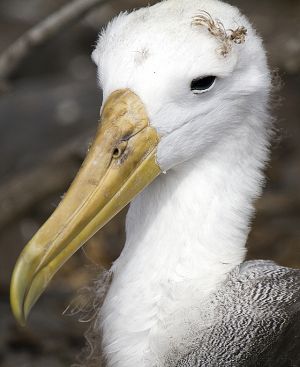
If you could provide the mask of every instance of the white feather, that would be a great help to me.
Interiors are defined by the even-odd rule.
[[[104,99],[117,88],[129,88],[139,95],[145,105],[151,123],[163,137],[158,145],[157,162],[166,175],[162,175],[133,201],[127,216],[126,229],[127,237],[125,247],[120,257],[112,266],[113,280],[101,311],[101,323],[103,330],[103,349],[110,367],[154,366],[161,365],[161,357],[167,352],[169,342],[175,343],[183,333],[181,320],[189,316],[196,305],[201,305],[209,295],[218,288],[230,271],[244,260],[246,251],[245,247],[254,200],[260,193],[263,180],[262,169],[268,157],[268,143],[270,132],[270,120],[267,108],[270,85],[270,77],[261,41],[246,18],[233,6],[214,0],[167,0],[154,6],[123,14],[112,21],[101,35],[93,57],[99,68],[99,81],[104,93]],[[226,58],[218,53],[219,41],[204,27],[191,26],[192,18],[204,9],[214,18],[220,19],[226,29],[245,25],[248,31],[245,44],[235,45]],[[217,75],[217,81],[210,92],[195,96],[190,89],[191,79],[206,75]]]

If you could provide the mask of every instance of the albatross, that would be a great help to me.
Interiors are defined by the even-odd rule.
[[[268,159],[272,125],[269,109],[271,78],[262,41],[246,17],[235,7],[217,0],[167,0],[155,5],[119,14],[101,33],[92,57],[98,68],[98,79],[103,95],[99,128],[94,141],[77,176],[60,204],[23,250],[13,272],[11,290],[11,306],[16,319],[23,325],[29,312],[53,276],[66,260],[125,206],[131,202],[126,221],[126,242],[121,254],[110,269],[111,281],[98,315],[97,330],[102,336],[102,349],[106,365],[110,367],[265,366],[300,366],[299,348],[300,271],[280,266],[271,261],[245,261],[247,237],[255,199],[260,195],[264,177],[263,170]]]

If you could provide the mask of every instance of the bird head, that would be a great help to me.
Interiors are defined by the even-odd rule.
[[[19,258],[13,273],[11,288],[11,305],[16,318],[23,324],[32,307],[46,287],[53,276],[68,258],[162,172],[168,171],[196,156],[200,157],[218,145],[220,141],[251,122],[246,116],[254,110],[264,110],[270,86],[270,80],[264,51],[260,40],[245,17],[234,7],[215,0],[203,1],[168,0],[158,4],[129,13],[123,13],[114,19],[100,35],[92,57],[98,68],[98,78],[103,94],[99,129],[83,165],[64,198],[52,215],[26,246]]]
[[[165,171],[195,156],[199,156],[215,146],[218,141],[241,128],[246,116],[265,107],[270,85],[269,73],[261,40],[256,34],[249,22],[236,8],[219,1],[179,1],[171,0],[127,14],[123,13],[114,19],[101,34],[92,57],[98,68],[98,79],[105,99],[115,90],[128,89],[139,96],[144,106],[151,126],[155,128],[160,138],[157,150],[157,161],[161,169]]]

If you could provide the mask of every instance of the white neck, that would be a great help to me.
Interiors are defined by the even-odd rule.
[[[133,201],[128,212],[126,227],[127,237],[125,247],[120,257],[113,266],[113,281],[101,311],[103,331],[103,347],[108,359],[108,366],[121,367],[137,366],[146,367],[154,365],[153,349],[162,348],[159,338],[161,331],[169,323],[175,323],[175,313],[192,307],[218,288],[230,270],[243,261],[246,253],[245,245],[248,233],[249,220],[253,211],[252,200],[260,194],[262,177],[261,170],[267,157],[267,140],[265,127],[249,119],[249,124],[244,124],[236,134],[219,143],[204,156],[186,162],[161,176]]]

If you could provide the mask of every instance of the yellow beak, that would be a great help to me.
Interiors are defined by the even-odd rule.
[[[26,246],[19,257],[14,270],[11,283],[11,304],[14,315],[20,323],[24,324],[30,310],[47,286],[51,279],[58,270],[94,233],[100,229],[139,193],[144,188],[158,176],[161,172],[156,160],[156,148],[159,141],[158,135],[155,129],[149,126],[149,121],[143,104],[138,96],[128,89],[114,91],[107,100],[103,108],[100,126],[93,144],[79,172],[59,206]]]

